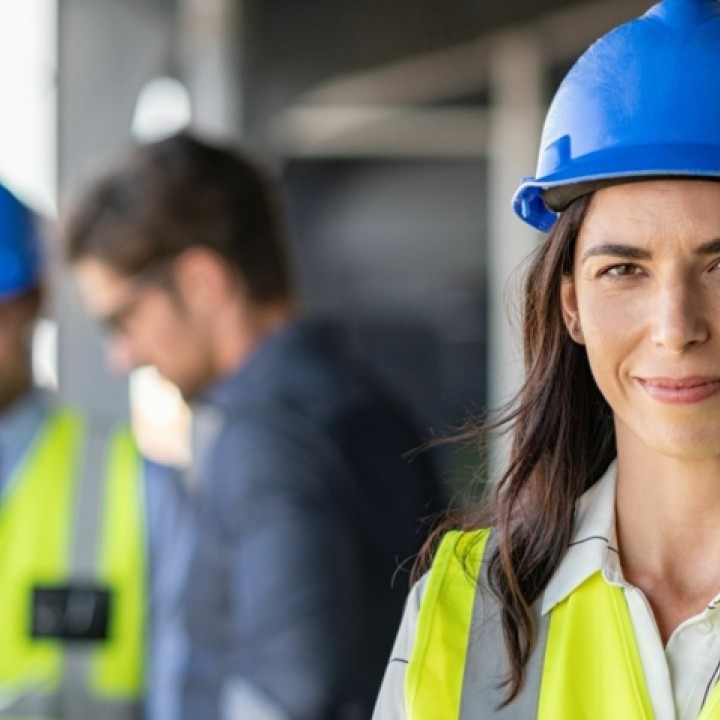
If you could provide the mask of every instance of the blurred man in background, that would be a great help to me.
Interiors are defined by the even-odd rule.
[[[243,719],[358,720],[369,717],[407,590],[405,583],[391,584],[399,563],[414,555],[424,539],[418,519],[436,509],[439,491],[427,457],[406,464],[401,455],[417,445],[420,437],[401,405],[376,377],[354,357],[329,329],[300,318],[275,197],[261,171],[243,155],[181,134],[138,149],[126,164],[91,188],[68,224],[69,255],[89,311],[111,331],[110,356],[124,370],[150,363],[177,386],[196,411],[195,473],[198,483],[199,536],[186,593],[186,614],[191,644],[182,709],[185,720]]]
[[[0,185],[0,559],[0,717],[31,717],[35,720],[136,720],[172,720],[177,714],[176,671],[182,643],[177,633],[177,592],[181,576],[169,570],[169,564],[181,555],[188,519],[177,477],[156,466],[143,465],[129,433],[70,409],[58,407],[49,394],[33,387],[31,336],[43,302],[41,241],[35,216],[4,187]]]

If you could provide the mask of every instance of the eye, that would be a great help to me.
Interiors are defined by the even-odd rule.
[[[643,274],[643,270],[637,265],[630,263],[624,263],[620,264],[617,264],[603,269],[600,274],[604,276],[608,276],[612,278],[625,278]]]

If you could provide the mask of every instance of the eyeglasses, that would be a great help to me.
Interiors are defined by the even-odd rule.
[[[116,308],[101,316],[96,318],[103,332],[111,336],[121,335],[127,333],[129,321],[141,303],[150,292],[163,286],[168,287],[172,286],[171,271],[173,264],[174,258],[170,260],[164,259],[151,264],[130,278],[130,285],[126,297]]]

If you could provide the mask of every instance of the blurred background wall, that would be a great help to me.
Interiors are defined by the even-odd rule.
[[[648,9],[646,0],[127,0],[5,0],[6,5],[34,7],[39,15],[27,27],[47,57],[38,72],[49,124],[41,130],[47,161],[43,208],[50,215],[130,143],[133,136],[149,137],[182,118],[208,137],[241,142],[271,165],[284,186],[294,254],[304,301],[309,311],[340,321],[367,355],[395,383],[414,408],[428,437],[503,399],[517,386],[520,370],[511,324],[512,302],[506,290],[514,270],[538,240],[512,215],[508,203],[520,177],[533,173],[540,126],[547,102],[566,69],[591,41],[611,27]],[[104,372],[99,337],[81,313],[75,291],[64,270],[56,264],[54,300],[44,341],[60,392],[70,400],[119,417],[128,414],[128,383]],[[183,461],[182,445],[171,440],[183,411],[172,392],[159,393],[153,404],[167,418],[146,418],[138,407],[134,416],[167,429],[153,432],[170,440],[159,452]],[[146,398],[159,383],[147,372],[132,381]],[[0,172],[13,188],[13,178],[0,166]]]

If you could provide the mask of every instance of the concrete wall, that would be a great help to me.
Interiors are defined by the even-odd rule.
[[[130,129],[136,97],[144,82],[163,71],[168,62],[173,24],[172,4],[155,1],[119,2],[115,0],[59,0],[59,127],[58,137],[60,205],[62,209],[70,205],[79,188],[118,153],[126,149],[130,141]],[[58,362],[61,393],[64,397],[83,406],[112,415],[127,416],[127,381],[106,373],[100,338],[96,330],[83,314],[74,285],[66,272],[60,271],[56,284],[55,316],[59,324]]]

